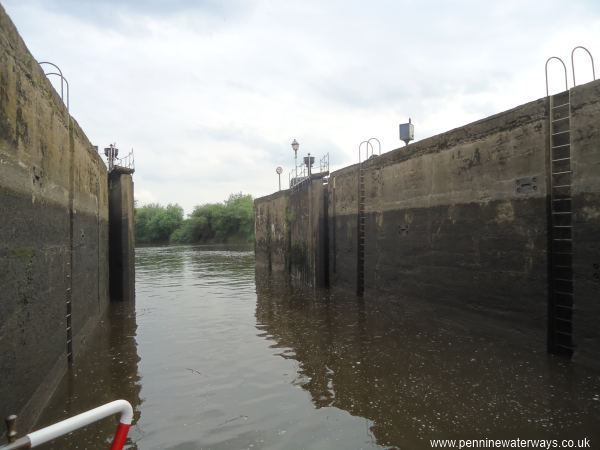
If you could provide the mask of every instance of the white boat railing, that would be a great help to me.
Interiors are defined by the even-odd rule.
[[[30,433],[20,438],[16,438],[9,428],[9,440],[13,440],[0,448],[0,450],[8,450],[27,449],[34,448],[79,429],[105,418],[120,413],[119,423],[110,450],[122,450],[124,446],[133,418],[133,409],[130,403],[125,400],[116,400],[49,426]]]

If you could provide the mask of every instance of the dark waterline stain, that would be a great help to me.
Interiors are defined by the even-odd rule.
[[[541,353],[519,350],[476,325],[432,306],[416,305],[397,299],[370,298],[295,287],[254,270],[254,253],[244,249],[209,247],[163,247],[138,249],[136,264],[136,309],[114,304],[99,332],[88,343],[90,350],[76,361],[73,372],[64,379],[38,425],[48,424],[117,398],[125,398],[135,406],[135,424],[129,436],[129,449],[287,449],[430,448],[429,439],[447,438],[464,439],[576,439],[591,438],[593,448],[600,443],[600,373]],[[107,420],[43,447],[47,449],[106,449],[115,429],[115,420]]]

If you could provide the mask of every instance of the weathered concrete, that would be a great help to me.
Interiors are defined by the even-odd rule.
[[[258,265],[267,267],[270,272],[286,272],[295,280],[310,286],[328,286],[328,253],[327,210],[328,198],[321,174],[315,174],[310,181],[306,181],[292,189],[279,192],[255,201],[255,244],[256,260]]]
[[[135,301],[135,260],[134,211],[134,192],[132,174],[132,170],[116,167],[109,175],[109,234],[110,282],[110,296],[112,301]]]
[[[274,271],[278,272],[289,271],[290,265],[290,234],[291,230],[290,225],[291,218],[288,213],[289,209],[289,191],[286,190],[277,192],[267,197],[263,197],[264,201],[260,202],[255,202],[255,243],[256,263],[266,267],[269,272]]]
[[[600,318],[600,81],[576,87],[571,90],[571,139],[573,180],[572,184],[573,230],[573,248],[574,302],[573,323],[574,343],[580,350],[576,356],[596,363],[600,362],[600,328],[597,323]]]
[[[76,122],[69,116],[63,103],[26,47],[13,24],[0,5],[0,204],[3,208],[0,223],[0,356],[0,415],[15,413],[20,416],[20,431],[26,431],[33,424],[67,367],[67,359],[77,362],[77,355],[84,347],[85,340],[102,315],[108,303],[108,192],[106,167]]]
[[[507,340],[517,337],[523,345],[544,349],[548,331],[550,286],[549,254],[559,243],[552,243],[549,235],[550,125],[548,99],[540,99],[468,125],[387,153],[364,162],[366,227],[365,248],[365,296],[387,295],[391,300],[431,303],[464,311],[505,327]],[[594,324],[600,317],[600,239],[600,80],[571,90],[571,139],[573,238],[573,335],[576,360],[600,361],[600,331]],[[327,187],[329,283],[335,288],[357,291],[359,166],[354,165],[332,173]],[[297,202],[289,201],[289,216],[310,217],[311,203],[305,198]],[[292,232],[290,246],[292,259],[296,248],[305,248],[302,238],[298,241]],[[256,208],[266,208],[270,199],[256,199]],[[315,275],[315,266],[308,263],[306,267]],[[555,170],[560,170],[560,162],[554,162]],[[311,254],[302,257],[310,262]]]

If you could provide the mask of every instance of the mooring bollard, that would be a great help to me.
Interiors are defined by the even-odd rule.
[[[116,400],[44,428],[30,433],[20,438],[16,439],[16,416],[10,416],[6,419],[8,431],[9,444],[1,447],[0,450],[13,450],[33,448],[84,427],[90,424],[117,413],[120,413],[119,423],[111,446],[111,450],[122,450],[126,441],[133,417],[133,409],[130,403],[125,400]]]

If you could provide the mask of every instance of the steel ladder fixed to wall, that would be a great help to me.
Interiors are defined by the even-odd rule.
[[[548,340],[548,352],[572,356],[575,347],[573,338],[574,284],[573,257],[573,223],[572,182],[573,178],[571,152],[571,95],[568,85],[567,69],[563,60],[555,56],[548,58],[545,65],[546,93],[549,100],[549,162],[548,229],[549,250],[548,255],[549,265]],[[551,61],[559,62],[563,70],[565,91],[554,95],[549,95],[548,66]],[[596,80],[593,56],[586,47],[578,46],[571,51],[571,63],[574,88],[576,78],[574,56],[577,50],[586,52],[591,62],[592,78]]]
[[[365,224],[366,220],[365,205],[365,175],[362,163],[360,163],[359,166],[358,201],[358,212],[357,235],[358,242],[357,245],[357,295],[363,295],[364,291],[365,264]]]
[[[357,223],[357,273],[356,292],[358,296],[364,295],[365,277],[365,256],[366,234],[366,215],[365,206],[366,196],[364,163],[368,160],[376,156],[381,155],[381,142],[376,137],[362,142],[359,147],[358,182]],[[379,148],[378,155],[374,155],[374,148],[371,141],[377,141]],[[367,147],[364,160],[361,154],[361,148],[364,144]],[[369,148],[371,151],[369,157]]]
[[[574,347],[572,334],[573,330],[572,318],[573,314],[573,213],[571,193],[572,179],[570,121],[570,91],[550,96],[550,143],[549,212],[549,294],[550,298],[549,307],[548,347],[550,352],[571,355]]]

